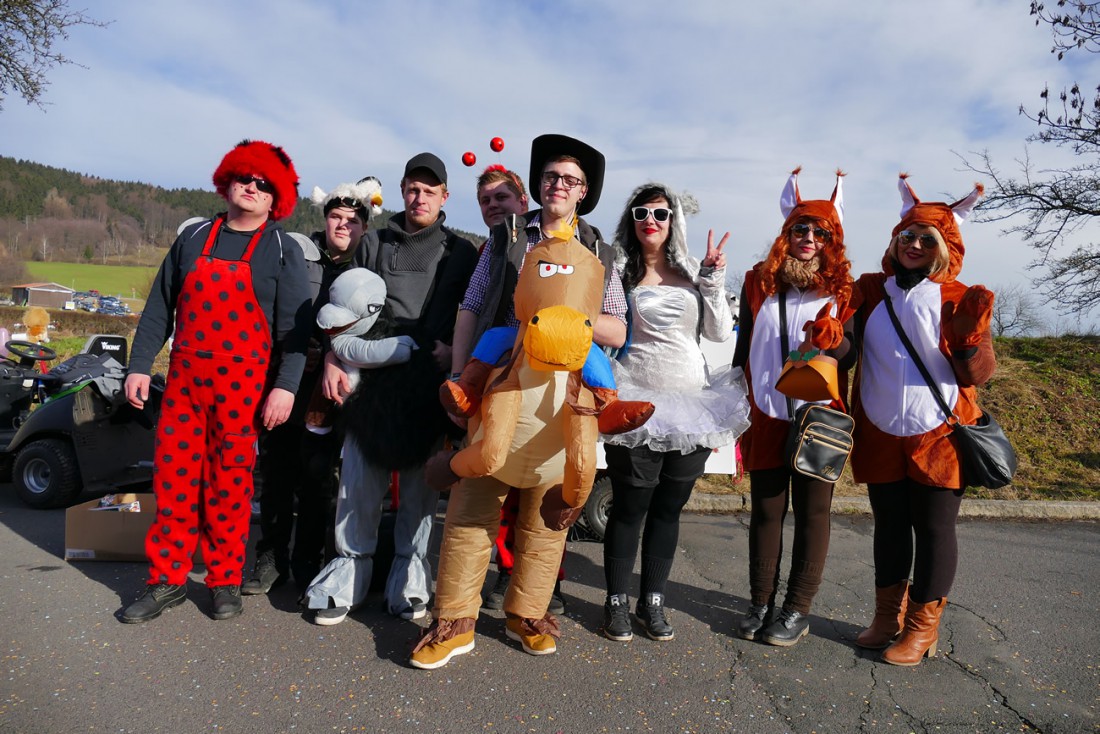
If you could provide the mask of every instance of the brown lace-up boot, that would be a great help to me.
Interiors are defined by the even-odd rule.
[[[904,626],[908,585],[908,580],[885,587],[876,587],[876,605],[874,617],[869,627],[860,633],[856,639],[856,645],[868,649],[883,649],[892,643],[901,632]]]

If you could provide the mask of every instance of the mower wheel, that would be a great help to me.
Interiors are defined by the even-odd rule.
[[[17,494],[24,503],[36,509],[46,509],[71,505],[78,497],[82,489],[82,482],[75,454],[69,442],[53,438],[34,440],[20,449],[17,453],[14,466],[13,479]]]

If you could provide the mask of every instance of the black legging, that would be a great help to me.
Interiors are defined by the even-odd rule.
[[[912,567],[913,579],[909,595],[915,602],[924,603],[946,597],[950,591],[957,569],[958,557],[956,522],[964,491],[927,486],[908,479],[897,482],[868,485],[868,493],[875,521],[873,549],[875,566],[875,582],[877,587],[887,587],[908,579]]]
[[[750,584],[751,600],[754,605],[773,605],[778,583],[783,540],[782,534],[789,501],[793,507],[795,518],[791,568],[783,607],[807,615],[821,583],[828,550],[831,529],[830,518],[833,484],[811,479],[782,467],[750,472],[750,492],[752,503],[749,538]]]
[[[685,455],[678,452],[656,452],[644,447],[629,449],[607,444],[605,452],[613,490],[613,502],[604,540],[604,559],[605,577],[609,594],[628,594],[634,564],[641,534],[642,556],[641,596],[654,592],[663,594],[677,549],[680,515],[697,480],[702,474],[711,450],[704,448]]]

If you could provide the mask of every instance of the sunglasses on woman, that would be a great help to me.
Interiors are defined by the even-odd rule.
[[[918,234],[908,230],[905,230],[899,233],[899,241],[905,246],[911,245],[918,240],[922,248],[929,249],[937,249],[939,243],[934,235],[930,233],[926,233]]]
[[[236,182],[244,186],[254,183],[258,191],[268,194],[274,194],[275,190],[274,185],[265,179],[252,175],[242,175],[235,177]]]
[[[638,222],[644,222],[651,215],[656,222],[663,223],[670,219],[672,212],[671,208],[650,208],[642,206],[637,206],[632,209],[633,219]]]
[[[827,242],[831,240],[832,234],[828,230],[821,227],[813,227],[806,223],[797,223],[791,227],[791,232],[798,237],[803,237],[812,231],[816,240]]]

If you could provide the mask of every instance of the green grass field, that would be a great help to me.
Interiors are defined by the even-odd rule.
[[[115,296],[127,299],[144,299],[157,269],[153,267],[122,266],[53,262],[37,262],[29,261],[24,264],[34,281],[53,282],[79,291],[98,290],[101,294]]]

